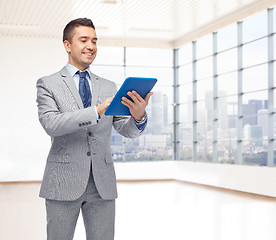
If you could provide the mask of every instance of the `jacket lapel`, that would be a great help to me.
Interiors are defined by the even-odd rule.
[[[99,77],[94,74],[90,72],[90,73],[92,84],[92,101],[91,105],[94,106],[96,106],[98,104],[99,92]]]
[[[72,95],[75,99],[79,108],[84,108],[82,101],[77,88],[75,84],[74,80],[70,75],[66,68],[64,67],[60,72],[61,75],[63,80],[69,89],[71,91]],[[92,100],[93,98],[93,93],[92,95]]]

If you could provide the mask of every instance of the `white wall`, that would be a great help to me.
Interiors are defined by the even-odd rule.
[[[119,163],[114,166],[116,166],[117,178],[121,180],[136,180],[143,179],[147,180],[160,179],[171,179],[205,185],[251,193],[272,197],[276,197],[276,168],[255,166],[220,164],[182,161],[165,161],[163,162],[147,162]]]
[[[52,73],[58,71],[67,62],[67,56],[61,40],[47,39],[7,38],[0,38],[0,70],[1,74],[0,83],[0,108],[1,112],[0,123],[0,163],[1,167],[0,176],[0,181],[13,180],[41,179],[45,163],[46,156],[50,143],[50,139],[44,132],[38,121],[36,103],[36,82],[38,78]]]

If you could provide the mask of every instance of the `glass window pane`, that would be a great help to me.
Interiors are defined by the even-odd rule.
[[[196,58],[198,59],[204,57],[209,56],[213,54],[213,38],[212,34],[210,34],[202,38],[197,41],[196,42]]]
[[[235,48],[218,54],[217,57],[217,70],[218,74],[229,72],[237,69],[237,48]]]
[[[212,93],[213,87],[213,79],[211,78],[206,79],[197,81],[197,100],[204,100],[206,97],[206,93],[207,93],[209,97],[209,92],[211,91]]]
[[[180,140],[182,145],[192,145],[193,141],[193,130],[192,123],[187,123],[183,124],[180,124],[179,129],[180,129],[180,133],[179,134]]]
[[[274,61],[276,58],[276,53],[275,49],[276,43],[276,35],[274,35],[273,40],[273,49],[274,47],[273,57]],[[276,10],[275,9],[275,11],[276,11]],[[275,17],[276,19],[276,16]],[[276,20],[275,19],[275,21],[276,21]],[[275,24],[276,24],[276,23],[275,22]],[[275,64],[274,65],[275,67]]]
[[[267,89],[268,87],[268,81],[267,64],[262,65],[251,68],[245,69],[243,72],[243,87],[242,85],[243,92],[247,92],[260,90]]]
[[[225,128],[218,128],[218,132],[217,137],[218,141],[237,141],[237,116],[229,116],[225,119],[219,119],[218,124],[220,126],[225,126],[227,123],[227,127]]]
[[[191,63],[192,61],[192,43],[188,44],[187,44],[179,49],[179,65],[182,65],[187,63]]]
[[[126,77],[150,77],[157,78],[158,81],[154,87],[153,91],[158,86],[163,86],[172,87],[173,85],[173,70],[170,68],[156,68],[138,67],[126,67]]]
[[[258,116],[256,115],[249,115],[251,112],[246,111],[249,109],[245,108],[247,109],[243,109],[245,114],[246,114],[242,119],[242,125],[244,129],[245,132],[245,128],[249,126],[257,126],[258,120]],[[248,135],[244,135],[244,138],[247,139],[246,136]]]
[[[255,127],[251,127],[246,130],[246,133],[250,135],[248,141],[243,141],[242,147],[243,163],[247,165],[267,166],[267,141],[263,141],[262,134],[258,126],[253,126]]]
[[[131,48],[127,48],[126,51],[126,59],[127,65],[151,66],[162,66],[171,67],[173,64],[173,52],[172,50],[164,49],[155,49]]]
[[[125,161],[142,161],[165,160],[172,160],[172,125],[169,123],[171,122],[172,110],[171,105],[166,95],[167,88],[163,88],[163,89],[159,87],[151,98],[146,110],[149,118],[147,127],[143,135],[136,139],[125,139],[126,143],[126,148]],[[114,133],[111,138],[114,151],[112,155],[118,155],[118,161],[123,160],[122,153],[120,156],[120,151],[122,151],[123,142],[119,134]]]
[[[256,154],[258,154],[258,151],[261,151],[262,146],[261,142],[267,138],[268,130],[267,126],[268,118],[267,120],[268,115],[267,104],[267,97],[265,97],[265,93],[261,93],[257,94],[256,93],[252,94],[245,94],[245,99],[249,99],[247,103],[242,104],[242,113],[244,117],[242,118],[243,136],[244,140],[248,141],[246,149],[246,153],[255,151]],[[252,144],[252,150],[248,149],[249,145]],[[247,153],[247,159],[249,156]]]
[[[125,149],[126,154],[125,155],[125,161],[153,161],[168,160],[172,160],[172,150],[170,134],[151,135],[147,134],[142,134],[144,135],[136,139],[130,139],[126,138],[125,141],[126,142]],[[120,160],[118,159],[117,161],[122,161],[123,159],[121,156]],[[112,154],[116,154],[116,152]]]
[[[266,109],[266,106],[264,106],[263,109],[258,110],[257,121],[257,125],[262,127],[263,135],[264,139],[268,140],[268,109]]]
[[[180,120],[179,118],[180,123],[192,123],[193,119],[193,104],[191,101],[190,103],[180,104],[179,108],[179,112],[180,112],[179,116]]]
[[[213,112],[213,103],[214,105],[213,98],[213,91],[206,91],[205,93],[204,104],[204,108],[207,120],[210,121],[212,121],[214,117],[213,114],[214,110]]]
[[[107,64],[116,65],[123,65],[124,63],[124,49],[121,47],[112,47],[98,46],[97,55],[93,63],[92,67],[94,67],[95,64],[102,64],[109,65]]]
[[[212,57],[208,57],[208,58],[203,59],[196,62],[196,79],[201,79],[213,76],[213,59]]]
[[[169,104],[168,109],[168,124],[172,125],[173,123],[173,104]]]
[[[274,139],[276,138],[276,113],[274,113],[273,116],[273,121],[274,125],[272,131],[273,131]],[[274,149],[276,150],[276,141],[274,141]],[[276,151],[275,153],[276,156]]]
[[[273,31],[276,32],[276,11],[274,6],[273,11],[273,21],[274,19],[273,23],[273,27],[274,27]]]
[[[123,83],[125,78],[124,75],[124,69],[123,67],[109,66],[102,66],[92,65],[91,67],[91,71],[95,74],[99,76],[115,82],[116,83],[118,87]]]
[[[250,17],[243,22],[243,42],[247,42],[264,36],[267,35],[267,11],[265,11]]]
[[[209,117],[208,112],[209,108],[206,107],[206,103],[205,100],[201,100],[197,102],[197,119],[195,119],[199,122],[202,122],[207,121],[207,120],[208,115]],[[210,118],[212,119],[212,114]],[[206,110],[207,108],[208,110]]]
[[[193,81],[193,67],[192,69],[193,65],[191,64],[186,64],[188,65],[184,65],[179,68],[179,84],[188,83]]]
[[[238,105],[237,100],[238,102],[238,97],[237,95],[235,96],[227,97],[227,115],[230,117],[236,117],[238,113]],[[232,124],[231,124],[231,126],[234,126]],[[228,126],[230,127],[230,125]],[[219,99],[218,100],[219,102]],[[234,127],[231,127],[232,128]]]
[[[274,95],[273,93],[274,96],[274,100],[273,105],[274,103],[274,108],[276,108],[276,90],[273,91]],[[275,122],[276,124],[276,120],[275,118]]]
[[[213,149],[213,143],[212,139],[213,135],[212,130],[212,126],[210,122],[201,122],[203,123],[198,123],[198,127],[197,125],[198,131],[198,135],[197,154],[197,161],[200,162],[208,162],[212,161]]]
[[[231,98],[228,99],[227,97],[217,98],[217,116],[219,120],[218,128],[223,129],[227,129],[228,127],[228,119],[227,121],[228,111],[228,100],[231,100]],[[229,106],[230,108],[231,106],[231,105]]]
[[[198,140],[204,140],[204,142],[207,138],[209,140],[207,141],[212,141],[213,137],[213,121],[211,119],[203,122],[198,122],[197,126]]]
[[[276,141],[274,141],[273,146],[274,153],[274,157],[273,161],[274,167],[276,164]],[[274,132],[275,130],[275,125],[274,127]]]
[[[218,141],[217,146],[217,150],[218,162],[220,163],[235,164],[235,162],[237,158],[237,142],[235,141],[231,141],[231,139],[227,140],[221,141]]]
[[[243,110],[244,116],[242,120],[242,125],[244,128],[244,129],[248,126],[257,126],[261,127],[263,135],[264,136],[267,138],[268,134],[268,110],[263,108],[261,105],[260,108],[254,106],[250,108],[248,106],[244,107],[243,105]],[[247,139],[245,134],[244,138],[245,137]]]
[[[268,50],[267,49],[267,38],[265,38],[248,44],[245,44],[243,47],[243,66],[246,67],[258,64],[267,62],[268,61],[267,54]]]
[[[171,98],[170,89],[163,87],[156,87],[147,107],[146,110],[148,114],[149,118],[149,123],[154,122],[152,123],[156,123],[156,127],[154,129],[154,124],[152,124],[152,128],[148,126],[147,132],[155,132],[157,129],[161,131],[162,129],[172,122],[173,113],[172,110],[172,103],[173,99]],[[160,125],[161,124],[160,130],[158,126]]]
[[[223,50],[231,48],[237,46],[237,23],[230,25],[219,31],[218,30],[217,36],[218,50],[219,52]]]
[[[276,62],[274,62],[274,86],[276,86]],[[275,36],[275,38],[276,38],[276,37]],[[276,45],[275,46],[276,48]],[[275,53],[275,55],[276,55],[276,54]],[[276,106],[276,105],[275,104],[275,106]]]
[[[167,126],[169,122],[168,119],[168,115],[169,105],[171,105],[171,101],[170,103],[166,93],[166,89],[162,88],[164,89],[158,88],[160,89],[156,90],[150,99],[149,103],[146,109],[149,117],[149,125],[147,128],[147,132],[151,133],[152,134],[158,134],[162,132],[163,128]]]
[[[217,79],[218,87],[218,94],[219,96],[223,96],[237,94],[238,89],[237,88],[238,84],[237,79],[237,72],[233,72],[227,74],[219,75]]]
[[[248,94],[244,94],[243,102],[242,107],[242,112],[243,116],[256,115],[260,109],[267,109],[268,107],[267,91],[262,91],[260,92],[252,93]]]
[[[187,84],[185,84],[180,86],[179,89],[179,101],[180,103],[184,103],[191,102],[192,100],[193,84],[191,83]]]
[[[188,161],[192,161],[193,159],[192,160],[193,156],[193,146],[191,145],[185,145],[183,144],[180,149],[180,160]]]

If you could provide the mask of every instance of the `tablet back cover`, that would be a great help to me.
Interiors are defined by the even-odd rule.
[[[129,109],[124,105],[121,102],[122,97],[124,96],[130,99],[130,98],[127,94],[128,91],[130,91],[134,90],[144,99],[148,92],[149,93],[157,81],[157,79],[155,78],[148,78],[134,77],[130,77],[125,80],[123,84],[116,94],[114,98],[105,112],[105,115],[113,115],[120,116],[131,115]]]

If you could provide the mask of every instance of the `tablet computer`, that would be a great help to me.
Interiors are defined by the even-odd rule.
[[[130,98],[127,94],[127,92],[134,90],[143,98],[147,97],[146,96],[151,90],[157,81],[157,79],[155,78],[151,78],[131,77],[127,77],[124,82],[118,91],[110,104],[105,112],[105,115],[114,115],[118,116],[131,115],[128,107],[122,104],[121,100],[123,96],[128,98],[129,100]]]

